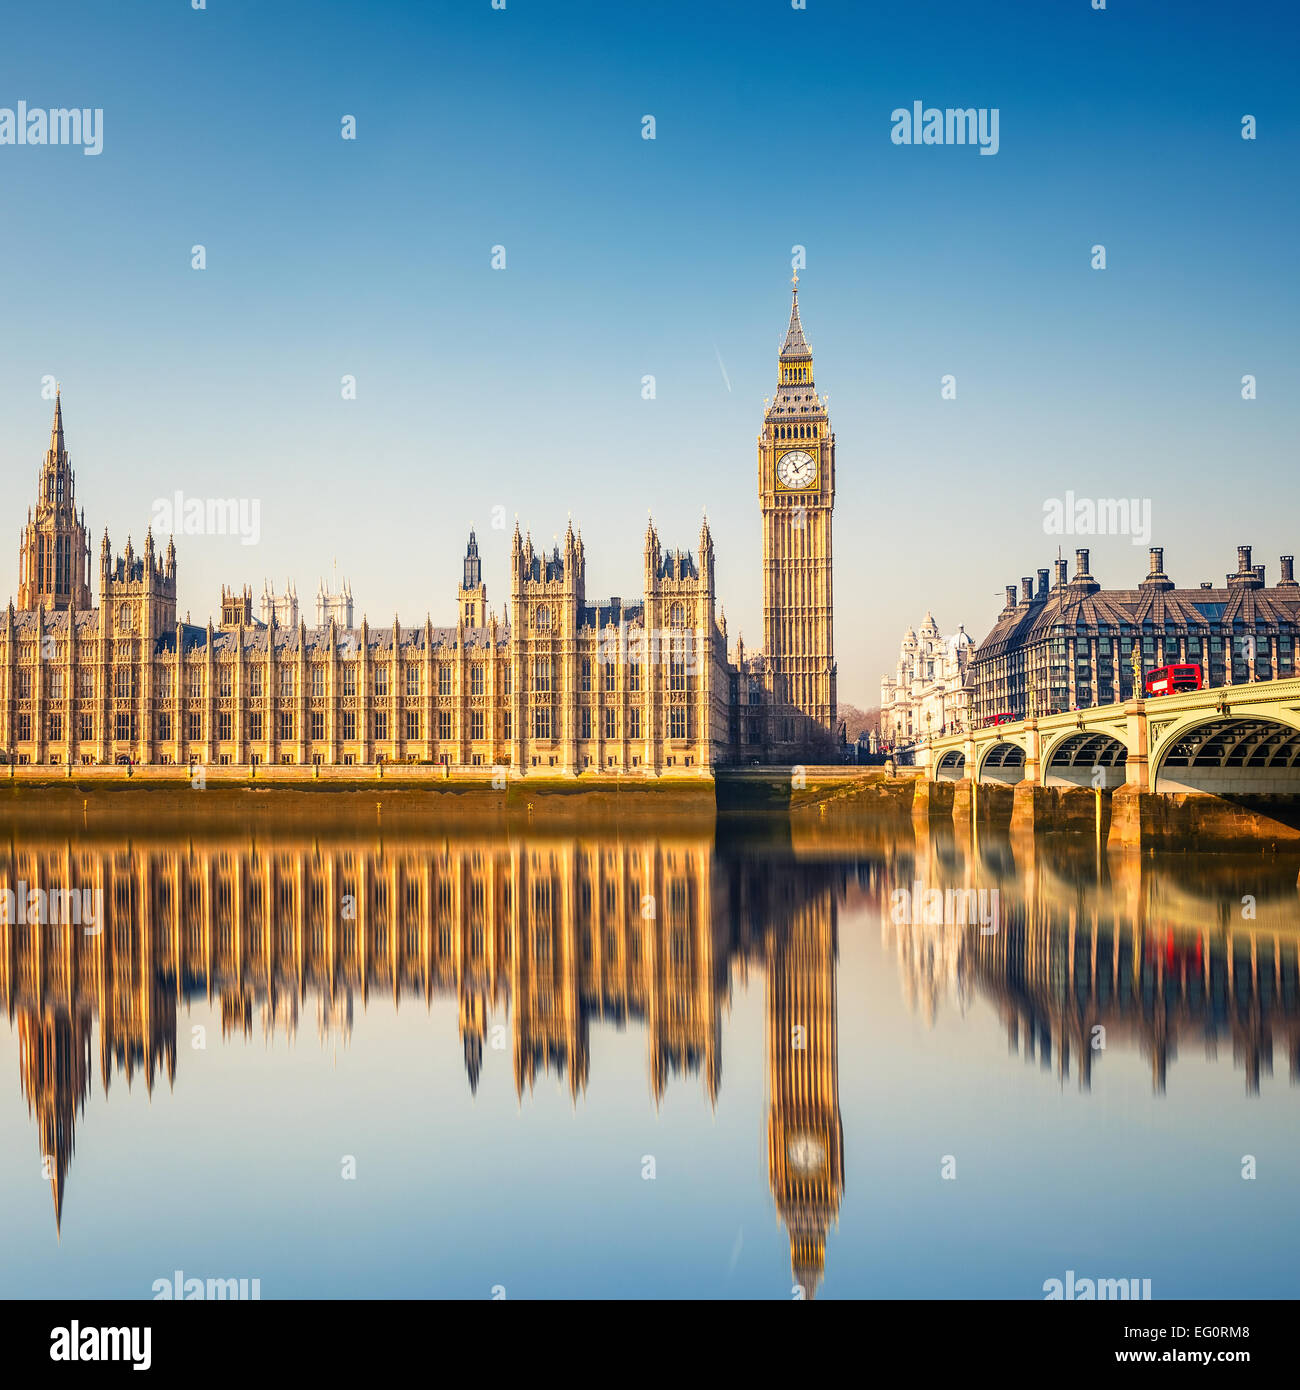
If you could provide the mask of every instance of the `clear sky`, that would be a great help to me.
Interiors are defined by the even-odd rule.
[[[837,436],[836,635],[842,701],[873,704],[904,629],[931,607],[943,631],[991,627],[1005,584],[1084,544],[1104,585],[1135,583],[1147,552],[1130,539],[1045,535],[1043,503],[1065,495],[1150,499],[1153,542],[1180,584],[1222,577],[1246,542],[1276,580],[1278,554],[1300,551],[1297,469],[1297,35],[1293,6],[1068,1],[870,6],[845,0],[699,0],[645,5],[546,0],[331,3],[157,0],[116,7],[74,0],[6,14],[0,105],[103,108],[103,150],[0,145],[0,467],[0,592],[16,590],[18,537],[49,433],[42,377],[62,379],[68,442],[92,533],[139,541],[159,496],[260,498],[262,538],[180,537],[180,604],[198,620],[217,610],[221,585],[294,577],[307,603],[335,557],[369,618],[451,622],[466,531],[478,527],[490,603],[502,605],[513,516],[548,544],[572,513],[586,540],[589,596],[638,595],[647,508],[665,544],[693,547],[707,506],[731,637],[762,640],[755,440],[788,313],[791,247],[806,246],[800,305]],[[925,106],[998,108],[999,151],[892,143],[892,110]],[[191,270],[192,245],[206,247],[207,269]]]

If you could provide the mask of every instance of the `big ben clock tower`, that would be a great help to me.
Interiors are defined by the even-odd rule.
[[[764,647],[774,715],[772,753],[778,761],[823,761],[832,755],[837,716],[836,670],[833,650],[832,515],[834,500],[834,438],[824,403],[815,391],[812,354],[800,321],[795,275],[789,327],[779,355],[779,374],[775,397],[768,403],[758,444],[758,483],[763,522]]]

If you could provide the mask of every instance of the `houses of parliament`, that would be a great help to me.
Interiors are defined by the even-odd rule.
[[[570,527],[548,554],[514,527],[508,613],[490,611],[475,535],[470,536],[458,590],[456,625],[341,623],[281,625],[275,608],[256,618],[249,586],[223,589],[219,622],[196,625],[178,618],[178,564],[174,541],[146,533],[142,549],[115,554],[106,530],[99,553],[97,607],[93,601],[90,534],[77,502],[60,397],[56,396],[50,441],[20,546],[18,596],[0,620],[0,757],[17,764],[348,765],[415,763],[453,769],[509,769],[511,775],[700,775],[727,763],[799,764],[832,761],[839,737],[832,621],[832,525],[835,443],[824,401],[815,391],[812,353],[801,325],[796,282],[774,390],[757,440],[759,497],[763,530],[763,652],[728,651],[726,620],[717,603],[713,541],[706,518],[695,551],[664,548],[652,521],[644,536],[643,593],[638,602],[588,596],[583,538]]]

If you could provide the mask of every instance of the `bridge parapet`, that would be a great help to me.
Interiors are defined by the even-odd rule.
[[[1171,753],[1177,760],[1210,756],[1198,750],[1218,737],[1225,769],[1246,758],[1248,767],[1267,766],[1268,778],[1258,789],[1274,792],[1291,786],[1300,795],[1300,737],[1291,743],[1292,730],[1300,735],[1300,677],[1239,684],[1059,713],[942,736],[925,744],[923,765],[928,779],[1005,783],[1023,781],[1038,785],[1089,785],[1110,791],[1121,782],[1135,790],[1215,790],[1184,776],[1177,787],[1161,787],[1160,770]],[[1231,778],[1218,774],[1225,788],[1237,792],[1252,788],[1249,773]]]

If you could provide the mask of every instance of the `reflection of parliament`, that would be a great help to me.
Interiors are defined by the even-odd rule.
[[[52,1177],[56,1221],[61,1221],[75,1126],[98,1072],[105,1096],[115,1075],[174,1083],[190,1038],[182,1015],[205,997],[215,1003],[227,1033],[296,1033],[302,1008],[323,1033],[350,1032],[355,1001],[381,994],[398,1002],[454,1000],[468,1086],[477,1092],[483,1068],[509,1060],[517,1093],[549,1073],[564,1080],[575,1098],[588,1087],[594,1041],[597,1091],[609,1095],[600,1064],[602,1032],[630,1024],[644,1031],[649,1089],[657,1102],[674,1076],[697,1075],[711,1100],[721,1092],[723,1019],[753,971],[763,974],[767,1080],[766,1167],[776,1210],[790,1237],[792,1278],[811,1296],[818,1289],[846,1181],[839,1094],[837,983],[840,904],[878,914],[910,995],[927,1015],[948,986],[978,994],[1004,1019],[1014,1050],[1088,1086],[1107,1054],[1093,1050],[1095,1026],[1104,1025],[1114,1051],[1147,1055],[1157,1094],[1180,1050],[1228,1043],[1252,1093],[1271,1070],[1275,1044],[1300,1078],[1300,994],[1291,881],[1258,883],[1259,922],[1221,921],[1222,884],[1191,885],[1185,866],[1156,872],[1128,859],[1122,879],[1079,893],[1040,855],[1004,900],[999,934],[890,924],[887,904],[894,884],[953,882],[954,864],[923,848],[862,849],[850,859],[728,856],[711,837],[321,840],[287,830],[266,850],[235,833],[202,841],[75,841],[50,833],[12,843],[0,857],[0,893],[73,888],[102,894],[101,930],[0,921],[0,1009],[18,1024],[21,1082]],[[986,871],[974,853],[955,871],[977,885]]]
[[[116,1070],[174,1082],[178,1064],[178,1007],[201,995],[219,1000],[223,1031],[252,1032],[255,1007],[263,1030],[296,1032],[300,1003],[315,998],[321,1030],[350,1029],[354,999],[381,990],[395,999],[456,997],[468,1084],[477,1092],[485,1050],[506,1046],[505,1029],[488,1025],[490,1012],[507,1001],[514,1084],[520,1094],[548,1070],[566,1078],[574,1097],[589,1084],[589,1027],[639,1023],[646,1031],[650,1089],[658,1102],[672,1073],[697,1073],[715,1103],[722,1076],[721,1035],[734,970],[762,969],[766,978],[769,1095],[768,1164],[775,1205],[790,1234],[792,1274],[811,1296],[820,1284],[827,1230],[837,1214],[843,1182],[835,993],[836,911],[830,870],[783,871],[720,865],[710,840],[416,842],[380,851],[345,844],[324,848],[278,833],[274,851],[248,849],[246,841],[212,848],[26,844],[0,859],[0,892],[73,887],[102,893],[102,931],[88,936],[81,927],[0,923],[0,1006],[18,1018],[22,1083],[52,1175],[56,1220],[60,1222],[76,1119],[91,1091],[93,1025],[98,1024],[98,1067],[105,1095]]]
[[[731,762],[801,763],[832,760],[838,734],[832,628],[832,522],[835,442],[799,317],[796,289],[771,401],[758,440],[758,487],[763,523],[763,653],[747,655],[742,639],[729,654],[725,615],[716,609],[713,541],[706,519],[695,551],[663,549],[652,521],[644,537],[643,597],[636,602],[588,597],[583,540],[571,527],[548,554],[515,529],[511,552],[509,610],[502,620],[489,610],[477,544],[471,533],[458,594],[457,625],[352,623],[350,593],[323,604],[314,628],[296,616],[296,598],[254,617],[251,588],[223,590],[220,623],[201,626],[177,619],[177,559],[173,540],[159,554],[151,529],[142,548],[114,556],[106,530],[99,556],[99,607],[92,606],[90,537],[77,501],[58,397],[36,504],[22,535],[18,600],[0,621],[0,753],[22,764],[319,764],[423,763],[449,768],[510,767],[515,773],[645,775],[703,770]]]

